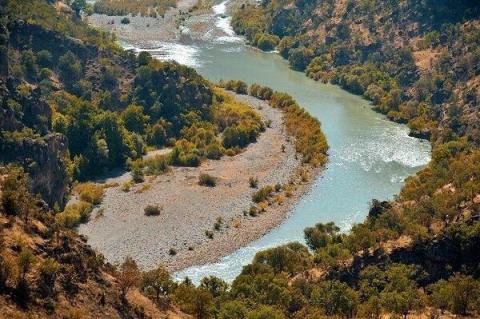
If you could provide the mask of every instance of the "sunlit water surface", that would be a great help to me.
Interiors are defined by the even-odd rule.
[[[404,179],[421,169],[430,159],[430,146],[428,142],[408,136],[408,127],[385,120],[384,116],[372,111],[368,102],[334,86],[313,81],[302,73],[291,70],[287,62],[274,53],[264,53],[246,46],[242,38],[235,35],[230,25],[231,18],[226,16],[226,1],[214,6],[212,15],[205,18],[214,21],[206,32],[191,38],[188,26],[182,27],[183,38],[177,43],[152,43],[141,45],[159,59],[172,60],[193,67],[202,75],[213,81],[224,79],[238,79],[250,83],[258,83],[290,94],[311,114],[320,120],[330,146],[329,162],[324,172],[315,182],[310,190],[299,202],[289,216],[282,224],[259,239],[214,263],[192,267],[174,274],[175,278],[181,279],[188,275],[196,284],[205,276],[212,275],[231,281],[238,275],[244,265],[249,263],[257,251],[292,241],[303,241],[303,229],[318,222],[332,221],[347,231],[353,224],[363,221],[368,211],[368,203],[373,198],[384,200],[393,198],[401,189]],[[140,49],[134,46],[123,43],[126,48]]]

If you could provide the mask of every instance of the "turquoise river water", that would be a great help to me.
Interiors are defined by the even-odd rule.
[[[200,35],[190,36],[189,24],[183,27],[181,40],[173,43],[150,43],[147,50],[160,59],[172,59],[195,68],[200,74],[213,81],[224,79],[238,79],[250,83],[258,83],[290,94],[311,114],[319,119],[330,146],[329,161],[324,171],[282,224],[257,240],[212,264],[190,267],[173,275],[178,279],[188,276],[197,284],[203,276],[214,275],[229,281],[233,280],[245,264],[249,263],[257,251],[291,241],[303,241],[303,229],[318,222],[332,221],[346,231],[355,223],[363,221],[368,211],[368,204],[371,199],[392,199],[401,189],[404,179],[416,172],[430,161],[430,146],[428,142],[408,136],[408,127],[388,121],[383,116],[371,110],[369,103],[363,99],[348,93],[335,86],[316,82],[289,68],[288,63],[275,53],[265,53],[247,46],[241,38],[235,35],[229,24],[230,18],[225,15],[227,2],[222,2],[213,7],[213,13],[196,19],[207,19],[208,30]],[[132,45],[124,43],[125,48]]]

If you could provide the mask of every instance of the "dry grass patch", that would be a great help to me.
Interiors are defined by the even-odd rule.
[[[104,187],[101,186],[95,183],[89,182],[85,183],[83,183],[77,184],[74,188],[74,192],[78,194],[80,199],[83,201],[96,205],[100,204],[103,199],[104,193]]]

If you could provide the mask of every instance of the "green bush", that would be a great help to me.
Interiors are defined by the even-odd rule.
[[[302,47],[292,49],[289,51],[289,55],[288,60],[293,69],[303,71],[314,57],[314,54],[312,50],[302,46]]]
[[[59,224],[64,226],[68,228],[73,228],[77,226],[81,223],[87,222],[89,218],[93,208],[91,203],[80,201],[72,204],[67,205],[63,212],[56,215],[56,220]]]
[[[144,214],[147,216],[157,216],[161,214],[162,209],[163,208],[158,205],[149,205],[144,208]]]
[[[258,186],[258,179],[253,177],[250,177],[249,180],[249,184],[250,188],[257,188]]]
[[[265,34],[261,34],[258,36],[258,40],[256,40],[256,46],[262,50],[263,51],[270,51],[274,49],[276,49],[275,48],[279,42],[279,38],[278,37],[274,35]]]
[[[271,186],[266,186],[261,188],[252,195],[252,198],[253,202],[258,203],[262,202],[270,198],[274,192],[274,188]]]
[[[214,177],[208,174],[202,173],[199,177],[199,185],[204,186],[211,187],[215,187],[217,182],[217,179]]]

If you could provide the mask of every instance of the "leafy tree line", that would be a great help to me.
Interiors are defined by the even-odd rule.
[[[272,107],[280,109],[284,114],[284,123],[288,134],[295,138],[295,143],[296,151],[303,156],[303,162],[317,166],[321,166],[325,164],[327,160],[328,143],[322,131],[320,122],[309,114],[289,95],[285,93],[274,91],[270,88],[256,84],[252,84],[249,88],[246,83],[236,80],[231,80],[222,82],[219,84],[227,89],[232,90],[240,94],[247,94],[268,102]]]

